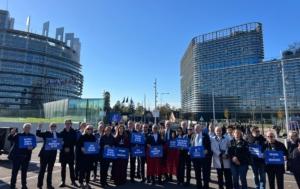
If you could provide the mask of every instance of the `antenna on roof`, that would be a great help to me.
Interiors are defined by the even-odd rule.
[[[6,10],[8,10],[8,4],[9,0],[7,0]]]

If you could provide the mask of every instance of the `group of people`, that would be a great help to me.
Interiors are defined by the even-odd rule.
[[[289,133],[290,140],[286,148],[284,144],[276,140],[273,132],[267,132],[267,139],[261,135],[258,127],[253,126],[250,133],[244,138],[240,129],[230,125],[215,128],[212,122],[209,126],[207,135],[203,130],[203,125],[187,126],[184,121],[176,130],[171,129],[171,124],[168,120],[164,125],[152,125],[150,132],[148,124],[134,123],[129,121],[126,128],[122,121],[113,127],[109,125],[105,126],[103,121],[99,122],[97,130],[94,131],[92,126],[81,122],[78,129],[73,129],[71,119],[66,119],[65,128],[60,132],[56,132],[57,123],[50,123],[48,131],[42,132],[43,122],[39,123],[36,133],[37,137],[43,138],[43,145],[39,154],[40,160],[40,169],[38,177],[37,187],[42,189],[45,171],[47,167],[47,189],[55,189],[52,185],[52,172],[56,158],[57,150],[45,150],[46,138],[63,138],[59,158],[61,165],[61,177],[62,181],[59,187],[66,187],[66,164],[69,168],[71,184],[75,187],[91,188],[90,184],[91,172],[93,172],[92,179],[96,181],[98,164],[100,164],[100,183],[103,188],[108,187],[108,172],[110,163],[112,167],[110,180],[113,180],[115,185],[122,185],[126,183],[128,162],[130,162],[130,182],[135,183],[135,178],[139,178],[141,182],[156,184],[156,178],[158,183],[173,181],[173,176],[177,176],[177,185],[190,186],[191,174],[191,165],[193,164],[198,189],[208,189],[211,175],[211,163],[217,171],[219,189],[223,188],[225,177],[225,185],[227,189],[239,189],[239,181],[241,181],[243,189],[248,188],[246,176],[250,165],[252,170],[255,188],[266,188],[266,173],[268,177],[270,189],[275,189],[275,176],[277,181],[277,188],[283,189],[285,168],[283,164],[269,164],[265,162],[264,151],[282,151],[288,168],[292,172],[299,187],[300,187],[300,142],[297,132],[293,131]],[[21,179],[22,189],[27,189],[26,182],[26,175],[33,147],[19,148],[19,137],[26,136],[35,136],[30,133],[31,127],[30,122],[23,125],[23,133],[17,133],[14,126],[7,140],[14,141],[13,146],[8,157],[12,162],[11,188],[15,188],[18,171],[22,167]],[[189,147],[203,146],[204,158],[192,158],[190,150],[185,148],[173,149],[168,149],[168,141],[177,138],[189,138]],[[104,157],[104,149],[117,148],[125,148],[129,150],[129,159],[114,159]],[[86,154],[85,142],[95,142],[99,143],[99,154]],[[163,146],[163,157],[150,157],[150,149],[156,146]],[[145,143],[141,144],[132,143],[131,138],[133,133],[140,133],[144,135]],[[146,156],[137,157],[132,155],[132,147],[140,147],[145,147]],[[253,145],[261,147],[260,157],[253,157],[248,147]],[[78,178],[80,186],[75,183]],[[144,170],[147,163],[147,171]]]

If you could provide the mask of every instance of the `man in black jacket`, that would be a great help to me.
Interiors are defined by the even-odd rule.
[[[75,144],[76,146],[77,140],[77,134],[75,130],[71,128],[72,123],[70,119],[68,119],[64,121],[65,127],[60,133],[64,143],[60,152],[60,155],[59,160],[61,164],[61,175],[62,181],[59,186],[60,187],[65,187],[66,171],[66,165],[68,164],[70,172],[71,185],[78,187],[78,186],[75,181],[74,164],[74,156],[75,158],[74,149]]]
[[[269,188],[271,189],[275,189],[275,177],[276,175],[277,184],[277,188],[282,189],[284,188],[284,183],[283,185],[285,169],[284,164],[266,164],[266,171],[268,175],[269,184]],[[268,132],[267,135],[267,140],[262,147],[262,151],[282,151],[284,155],[284,159],[286,162],[287,158],[287,152],[286,148],[284,144],[276,140],[275,139],[275,134],[272,132]],[[265,158],[264,153],[262,153],[262,158]]]
[[[204,185],[204,189],[209,189],[209,181],[210,175],[207,173],[209,173],[209,169],[211,169],[211,164],[210,166],[208,157],[207,156],[203,158],[196,158],[192,160],[194,165],[196,180],[196,184],[198,189],[202,189],[201,169],[202,168],[203,177]],[[210,139],[208,135],[202,132],[203,127],[201,125],[197,124],[195,127],[195,132],[191,137],[190,143],[191,147],[198,146],[203,146],[204,148],[204,154],[206,155],[209,153],[211,153],[211,146]]]
[[[186,170],[186,181],[183,185],[187,187],[188,186],[190,186],[191,172],[191,159],[189,155],[188,154],[188,149],[184,149],[185,157],[184,155],[185,163],[185,165],[180,165],[178,166],[183,166],[184,168],[186,164],[186,168],[187,166]],[[193,134],[193,129],[194,131],[193,127],[189,126],[187,129],[188,130],[188,134],[184,135],[183,138],[189,138],[190,141]],[[184,177],[184,172],[183,175]],[[190,144],[189,146],[191,146]]]
[[[80,122],[79,128],[76,132],[77,134],[76,138],[79,134],[79,132],[81,136],[84,131],[87,125],[85,122]],[[81,163],[76,160],[76,155],[75,157],[75,180],[78,180],[79,175],[79,171],[78,169],[79,165],[77,164]],[[77,149],[75,149],[75,154],[77,153]]]
[[[165,123],[165,127],[164,140],[165,140],[164,142],[166,143],[168,139],[171,139],[171,133],[174,132],[176,133],[177,132],[171,129],[171,123],[170,121],[166,121]],[[172,174],[168,174],[166,173],[164,174],[165,178],[164,180],[165,182],[169,181],[173,181]]]
[[[298,137],[298,133],[295,131],[290,131],[289,134],[290,141],[288,141],[287,146],[288,150],[287,169],[289,171],[293,173],[298,186],[300,189],[300,141]]]
[[[43,122],[41,121],[38,125],[38,127],[36,131],[36,136],[43,138],[43,145],[39,154],[40,160],[40,167],[38,176],[38,180],[37,187],[40,189],[42,189],[45,171],[47,166],[47,189],[55,189],[52,185],[52,173],[55,161],[56,160],[57,150],[45,150],[46,140],[48,138],[61,138],[60,134],[55,131],[57,127],[56,123],[52,123],[48,126],[50,131],[41,132],[41,127],[42,129]]]
[[[135,167],[136,157],[132,157],[132,155],[130,152],[130,174],[131,180],[129,180],[133,183],[135,183],[134,176],[135,178]],[[132,144],[131,141],[131,137],[132,133],[137,133],[137,131],[133,129],[134,124],[133,121],[129,121],[128,124],[128,130],[126,130],[126,132],[128,136],[130,143],[130,151],[131,153],[131,147],[135,146],[135,144]],[[135,123],[138,124],[140,123]]]
[[[13,189],[15,188],[18,171],[19,171],[20,167],[22,167],[21,172],[21,179],[22,189],[28,189],[26,185],[27,174],[29,162],[31,158],[32,151],[34,147],[21,148],[20,150],[19,145],[19,137],[28,136],[34,136],[33,134],[29,133],[31,129],[31,124],[26,122],[23,126],[23,132],[21,133],[16,133],[17,128],[13,127],[9,136],[8,135],[8,140],[12,142],[14,142],[13,146],[9,153],[8,158],[12,163],[12,174],[10,183],[11,187],[9,188]]]
[[[255,183],[255,188],[265,188],[266,184],[265,164],[265,160],[262,158],[254,157],[254,163],[255,164],[251,165],[253,173],[254,185]],[[263,146],[266,140],[260,133],[259,127],[255,126],[253,126],[252,129],[252,134],[247,135],[246,140],[249,146],[252,145],[259,146]],[[260,179],[259,181],[258,175],[260,175]]]
[[[100,139],[102,135],[103,137],[104,131],[104,123],[105,122],[101,121],[98,123],[98,127],[97,130],[94,131],[94,132],[96,139],[99,139],[97,140],[95,141],[100,143]],[[98,161],[100,164],[100,160],[99,158],[95,158],[94,167],[93,173],[94,172],[93,179],[94,183],[96,181],[97,173]]]
[[[138,157],[139,162],[140,166],[140,172],[141,178],[141,182],[145,182],[146,181],[145,178],[145,170],[146,156],[140,156],[142,157]],[[145,142],[147,138],[150,133],[149,133],[148,129],[148,125],[146,124],[144,124],[142,130],[142,132],[145,136]],[[146,151],[146,141],[144,145],[145,147],[145,153]],[[150,183],[150,177],[147,181],[147,183]]]

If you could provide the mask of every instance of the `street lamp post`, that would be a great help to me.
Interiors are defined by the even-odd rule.
[[[261,79],[265,79],[264,78],[260,78],[259,83],[259,87],[260,101],[260,105],[261,117],[262,131],[263,136],[264,134],[264,128],[263,123],[262,110],[262,105],[261,96],[261,92],[260,83]]]

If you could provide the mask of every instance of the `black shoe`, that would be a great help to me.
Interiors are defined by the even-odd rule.
[[[65,185],[66,187],[65,182],[61,182],[59,186],[60,187],[65,187]]]
[[[141,178],[141,175],[139,174],[137,174],[136,178]]]
[[[141,182],[145,182],[146,180],[147,179],[143,178],[142,177]]]
[[[137,182],[133,179],[131,179],[130,182],[135,183]]]
[[[110,180],[114,180],[114,177],[112,176],[111,175]]]
[[[101,183],[101,187],[104,188],[106,187],[104,183]]]
[[[51,185],[46,187],[48,188],[46,189],[56,189]]]
[[[10,186],[10,189],[16,189],[16,187],[14,186]]]
[[[151,183],[151,180],[149,179],[147,179],[146,183]]]
[[[181,182],[177,182],[177,185],[181,185],[182,183]]]
[[[183,184],[183,186],[188,187],[190,186],[190,183],[186,182]]]
[[[169,177],[168,181],[172,182],[173,181],[172,177]]]
[[[109,185],[106,181],[105,186],[109,186]]]
[[[156,184],[154,180],[153,182],[152,180],[151,185],[155,185]]]
[[[75,183],[77,182],[72,182],[71,185],[73,185],[75,187],[80,187]]]
[[[164,178],[163,180],[164,182],[168,182],[168,178]]]
[[[74,180],[79,180],[78,177],[75,177]]]
[[[159,180],[158,182],[159,184],[163,184],[162,180]]]
[[[24,187],[23,185],[21,189],[28,189],[26,185]],[[14,188],[15,188],[15,187],[14,186]]]
[[[93,177],[92,181],[95,182],[96,180],[96,176],[93,176]]]

